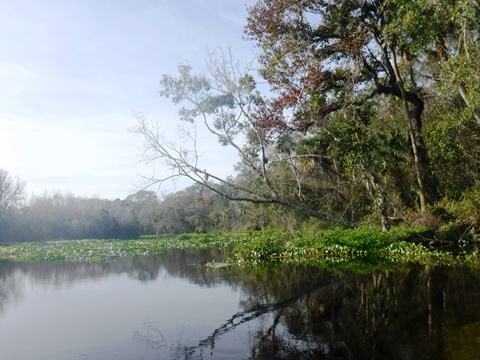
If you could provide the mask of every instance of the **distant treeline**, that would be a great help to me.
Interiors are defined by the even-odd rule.
[[[24,241],[42,241],[47,240],[96,238],[97,239],[130,239],[149,234],[204,232],[212,231],[263,227],[272,223],[271,219],[274,214],[266,209],[255,208],[250,204],[245,204],[229,202],[213,192],[198,185],[191,186],[181,191],[160,197],[153,191],[141,190],[123,199],[110,200],[106,199],[82,197],[71,194],[58,192],[25,199],[24,189],[25,185],[20,179],[12,176],[5,170],[0,170],[0,242],[5,243]]]
[[[135,238],[142,234],[154,232],[153,221],[153,216],[158,200],[155,193],[140,192],[122,200],[117,199],[113,201],[107,199],[78,197],[71,194],[54,193],[35,196],[28,201],[15,204],[0,209],[0,242],[33,241],[40,241],[54,239],[111,238]]]

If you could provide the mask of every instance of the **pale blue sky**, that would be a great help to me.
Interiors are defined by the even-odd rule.
[[[159,97],[159,81],[163,73],[174,74],[179,63],[188,63],[202,71],[204,67],[207,49],[213,49],[217,46],[230,47],[241,60],[247,62],[254,57],[254,44],[242,40],[247,5],[253,5],[253,0],[0,0],[0,167],[25,180],[29,194],[56,190],[69,191],[77,195],[123,198],[137,190],[133,185],[139,182],[138,173],[150,174],[150,169],[139,162],[140,138],[126,130],[135,126],[134,113],[147,113],[150,120],[159,122],[162,129],[175,133],[176,110],[167,100]],[[221,150],[205,150],[206,166],[224,174],[232,173],[233,155]],[[172,185],[161,189],[169,192],[174,189]],[[205,144],[212,144],[212,139],[205,139]]]

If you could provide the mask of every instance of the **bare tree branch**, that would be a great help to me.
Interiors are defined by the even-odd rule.
[[[25,184],[23,181],[16,177],[11,176],[6,170],[0,169],[0,210],[18,206],[23,199],[24,195]]]
[[[159,161],[165,165],[169,174],[159,177],[155,175],[143,178],[147,183],[161,185],[166,181],[186,178],[230,200],[251,202],[257,204],[275,204],[287,207],[305,215],[352,227],[354,225],[343,218],[304,207],[279,192],[276,164],[280,163],[293,175],[296,170],[295,160],[300,158],[294,154],[287,157],[275,156],[270,163],[266,153],[273,150],[254,116],[258,106],[265,102],[256,87],[253,77],[248,74],[250,67],[243,70],[233,58],[231,51],[226,52],[220,49],[215,53],[210,53],[207,64],[208,76],[192,74],[191,68],[185,65],[179,66],[179,78],[163,75],[161,82],[162,88],[160,94],[166,97],[171,97],[174,103],[186,105],[179,110],[180,119],[192,123],[199,119],[204,128],[219,141],[220,145],[232,147],[239,156],[240,162],[249,172],[248,181],[222,177],[199,167],[199,153],[196,132],[182,129],[183,138],[188,141],[188,149],[165,139],[156,126],[148,122],[145,116],[137,115],[137,126],[134,131],[144,137],[143,160],[152,163]]]

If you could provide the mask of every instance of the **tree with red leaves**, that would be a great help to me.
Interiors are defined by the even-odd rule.
[[[260,0],[250,8],[246,33],[249,38],[255,40],[263,51],[261,58],[263,76],[279,94],[276,103],[292,111],[294,115],[289,125],[299,130],[306,131],[323,126],[331,114],[349,107],[362,107],[371,99],[378,97],[394,97],[403,103],[415,167],[421,211],[425,210],[427,205],[438,200],[437,183],[429,168],[429,160],[422,134],[424,99],[417,83],[421,74],[417,73],[414,63],[428,46],[441,38],[451,23],[445,18],[443,26],[428,22],[429,18],[434,19],[435,8],[420,1],[352,0],[344,1],[322,0]],[[417,21],[413,25],[409,18],[413,18]]]

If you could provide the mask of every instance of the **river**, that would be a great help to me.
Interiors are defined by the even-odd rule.
[[[312,266],[272,265],[263,267],[218,269],[213,272],[198,264],[202,261],[223,261],[224,250],[186,250],[173,250],[161,256],[123,258],[107,263],[79,263],[43,264],[0,261],[0,359],[10,360],[211,359],[479,359],[480,353],[480,275],[465,268],[417,266],[408,266],[392,271],[377,271],[364,274],[336,273]]]

